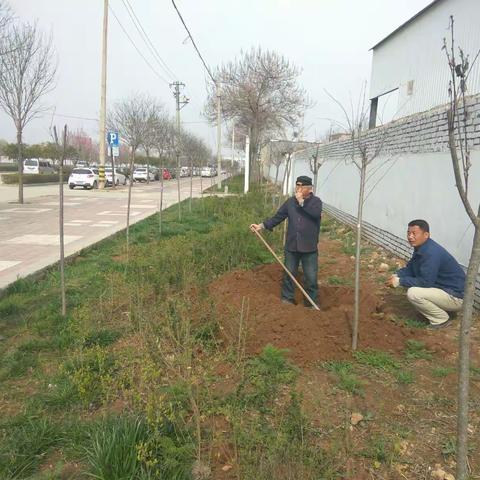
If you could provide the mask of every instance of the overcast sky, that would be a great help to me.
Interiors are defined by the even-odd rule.
[[[371,65],[371,47],[428,4],[430,0],[178,0],[177,4],[205,60],[212,67],[235,58],[242,51],[256,45],[281,53],[303,70],[300,81],[316,105],[308,111],[305,121],[305,136],[310,140],[329,130],[329,122],[325,118],[340,118],[341,114],[325,93],[325,88],[343,102],[349,102],[350,96],[356,98],[362,82],[369,80]],[[215,130],[207,126],[201,113],[206,96],[206,73],[191,44],[170,0],[128,0],[160,55],[175,77],[163,70],[148,49],[133,25],[123,0],[110,0],[111,11],[109,16],[107,101],[109,105],[135,92],[144,92],[157,97],[173,115],[174,99],[167,83],[177,79],[186,84],[185,93],[191,101],[182,111],[182,119],[186,128],[202,137],[211,145],[215,145]],[[49,127],[52,122],[60,127],[67,122],[70,129],[82,128],[97,140],[98,123],[89,119],[98,118],[100,95],[101,34],[103,14],[103,0],[10,0],[10,4],[19,21],[37,22],[42,30],[53,37],[58,63],[56,87],[42,102],[53,109],[27,126],[24,137],[27,144],[50,140]],[[0,137],[13,142],[15,136],[12,120],[0,113]],[[157,73],[153,72],[129,41],[111,12],[116,15],[127,32]],[[86,119],[67,118],[68,114]]]

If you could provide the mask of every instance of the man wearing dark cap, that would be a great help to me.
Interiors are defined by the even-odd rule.
[[[293,275],[297,275],[300,261],[302,265],[304,280],[304,288],[313,301],[318,305],[318,286],[317,282],[318,266],[318,242],[322,209],[322,201],[313,194],[312,178],[305,176],[299,176],[296,181],[295,196],[291,197],[282,205],[274,216],[259,224],[253,224],[249,227],[254,231],[259,231],[263,229],[271,230],[288,217],[288,227],[285,248],[285,265]],[[281,302],[294,304],[295,284],[286,273],[283,279],[281,291]],[[304,305],[310,307],[309,302],[304,298]]]

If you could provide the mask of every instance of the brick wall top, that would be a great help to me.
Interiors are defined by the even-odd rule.
[[[443,152],[448,150],[447,105],[443,105],[428,111],[401,118],[379,127],[366,131],[363,142],[368,146],[368,150],[372,152],[382,143],[382,154],[391,155],[406,153],[420,153]],[[480,149],[480,94],[467,98],[468,117],[467,122],[467,134],[469,143],[472,149]],[[344,139],[322,144],[319,148],[319,159],[332,160],[343,160],[351,157],[352,143],[351,139]],[[295,154],[295,158],[301,160],[309,159],[316,151],[316,146],[312,146]]]

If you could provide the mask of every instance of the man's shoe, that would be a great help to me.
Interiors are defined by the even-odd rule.
[[[296,304],[294,300],[290,300],[283,298],[281,300],[282,303],[287,304],[296,305]]]
[[[448,319],[448,320],[442,323],[438,324],[431,324],[427,326],[427,329],[434,330],[442,329],[448,327],[452,324],[452,319]]]

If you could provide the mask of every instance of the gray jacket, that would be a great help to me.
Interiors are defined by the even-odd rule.
[[[322,209],[322,201],[317,197],[312,194],[304,200],[303,207],[299,204],[295,197],[291,197],[282,205],[274,216],[264,221],[263,224],[266,229],[271,230],[283,221],[288,217],[288,226],[285,249],[292,252],[306,253],[318,251],[317,247],[319,235]]]

